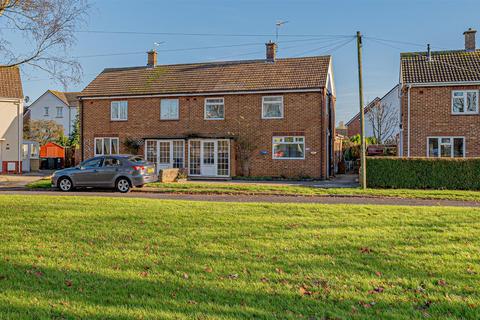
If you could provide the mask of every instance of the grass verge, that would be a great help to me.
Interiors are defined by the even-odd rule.
[[[463,200],[464,201],[480,201],[480,192],[476,191],[452,190],[424,190],[402,189],[370,189],[364,190],[360,188],[321,188],[305,186],[285,185],[249,184],[217,183],[208,183],[189,182],[185,183],[154,183],[147,185],[147,189],[153,190],[157,192],[170,193],[203,194],[222,194],[245,195],[276,195],[299,196],[358,196],[381,197],[396,197],[401,198],[424,199]]]
[[[414,319],[421,318],[480,319],[480,294],[478,290],[480,252],[479,248],[480,210],[469,208],[438,208],[329,205],[242,204],[152,200],[148,199],[34,196],[0,196],[0,319],[329,319]]]
[[[420,199],[448,200],[467,201],[475,201],[480,202],[480,191],[453,190],[427,190],[405,189],[371,189],[363,190],[360,188],[321,188],[305,186],[285,185],[259,184],[238,184],[225,182],[205,183],[197,182],[175,183],[162,183],[159,182],[146,185],[144,190],[161,193],[205,194],[253,195],[267,195],[290,196],[357,196],[380,197],[390,197]],[[32,189],[51,189],[51,184],[50,179],[43,179],[32,183],[26,186]]]

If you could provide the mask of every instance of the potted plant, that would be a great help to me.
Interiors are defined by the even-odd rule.
[[[184,167],[183,169],[180,169],[177,176],[176,181],[179,182],[186,182],[188,177],[187,171]]]

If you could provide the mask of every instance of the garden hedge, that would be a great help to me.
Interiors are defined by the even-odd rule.
[[[472,190],[480,190],[480,158],[459,159],[451,158],[391,158],[367,157],[367,187],[390,188],[431,189],[449,189]]]

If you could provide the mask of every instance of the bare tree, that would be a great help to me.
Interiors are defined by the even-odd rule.
[[[89,7],[88,0],[0,0],[0,66],[5,67],[27,65],[45,71],[54,80],[61,83],[66,87],[67,83],[81,81],[82,69],[78,61],[71,57],[69,49],[76,43],[75,30],[85,21]],[[22,46],[16,40],[19,36],[24,40]]]
[[[368,111],[366,117],[372,127],[374,137],[377,141],[377,143],[381,144],[385,143],[392,142],[396,139],[396,132],[399,125],[399,118],[396,110],[389,104],[378,102]]]

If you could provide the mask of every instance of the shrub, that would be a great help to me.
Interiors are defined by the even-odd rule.
[[[381,158],[369,157],[367,160],[367,187],[394,188],[429,189],[445,189],[476,190],[480,190],[480,158],[461,159],[445,158],[440,159],[424,158]]]

